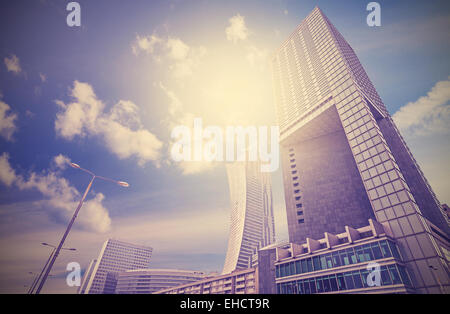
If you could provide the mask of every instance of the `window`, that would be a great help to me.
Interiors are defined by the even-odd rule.
[[[322,269],[321,267],[320,258],[319,256],[315,256],[314,258],[313,256],[313,261],[314,271],[320,270]]]
[[[297,215],[301,216],[302,214],[303,216],[303,211],[297,211]]]
[[[390,265],[388,266],[389,272],[390,273],[393,283],[394,284],[401,284],[401,281],[400,276],[397,270],[396,265]]]
[[[299,224],[303,224],[304,223],[304,219],[299,219],[298,222]]]
[[[361,279],[360,272],[358,271],[354,271],[353,274],[353,279],[355,286],[356,289],[362,288],[363,286],[362,280]]]
[[[384,258],[390,257],[392,256],[389,249],[387,242],[388,241],[380,241],[380,243],[382,254]]]
[[[299,201],[301,198],[301,196],[296,196],[295,199],[297,201]]]
[[[347,273],[344,273],[344,277],[346,286],[348,290],[351,290],[355,288],[354,282],[353,281],[353,277],[351,272]]]
[[[337,274],[337,282],[339,290],[346,290],[346,285],[343,274],[341,273],[339,274]]]
[[[401,258],[396,245],[393,242],[389,241],[388,242],[389,246],[393,255],[396,259],[401,259]]]
[[[330,275],[329,278],[330,285],[331,291],[338,291],[338,286],[336,278],[336,275]]]
[[[334,252],[333,254],[332,252],[332,257],[333,267],[337,267],[341,266],[339,255],[339,253],[338,252]]]
[[[380,247],[378,242],[375,242],[371,244],[371,248],[374,256],[374,259],[381,259],[383,257],[381,251]]]
[[[386,266],[382,266],[381,269],[381,279],[382,285],[391,285],[392,283],[391,279]]]
[[[294,190],[295,195],[296,194],[300,193],[300,190],[296,189],[298,190]]]
[[[400,275],[404,284],[408,286],[411,286],[410,280],[406,270],[403,266],[397,265]]]
[[[296,208],[302,208],[302,203],[298,203],[297,205],[296,203]]]

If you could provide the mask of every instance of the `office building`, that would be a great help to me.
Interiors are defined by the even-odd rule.
[[[307,238],[306,242],[298,244],[291,243],[289,247],[277,247],[275,266],[277,294],[318,294],[337,293],[341,294],[350,293],[354,294],[361,293],[415,293],[413,285],[399,249],[389,228],[373,220],[369,220],[369,225],[356,229],[345,226],[346,232],[337,235],[325,233],[321,239],[315,240]],[[378,270],[374,267],[369,267],[373,263],[377,263]],[[376,281],[375,272],[378,272],[379,282]]]
[[[444,254],[449,248],[449,220],[398,130],[385,106],[351,47],[319,8],[315,8],[301,23],[272,58],[274,89],[279,124],[285,198],[290,243],[303,243],[309,239],[320,239],[324,233],[342,234],[347,226],[356,230],[366,226],[369,219],[381,223],[392,231],[392,239],[399,248],[406,268],[411,275],[412,285],[417,293],[440,293],[443,287],[449,290],[449,261]]]
[[[250,267],[251,260],[251,256],[257,248],[263,247],[273,243],[275,239],[272,196],[270,174],[260,172],[260,163],[256,162],[236,162],[231,164],[227,164],[227,172],[230,192],[231,214],[229,239],[225,262],[223,270],[223,274],[230,273],[238,269],[244,269]]]
[[[152,253],[152,248],[145,246],[133,244],[113,239],[108,239],[103,245],[99,255],[96,261],[92,262],[85,274],[83,280],[82,289],[78,292],[85,294],[114,294],[118,277],[118,273],[128,270],[148,268]]]
[[[237,270],[231,273],[204,279],[196,282],[162,290],[155,293],[156,294],[255,294],[259,293],[258,279],[258,273],[257,268],[246,268],[248,269]]]

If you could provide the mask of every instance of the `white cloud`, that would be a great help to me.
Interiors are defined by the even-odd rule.
[[[11,186],[16,179],[16,174],[14,170],[11,167],[9,163],[9,154],[5,153],[3,153],[0,157],[0,181],[4,184],[8,186]]]
[[[15,122],[17,119],[17,114],[13,113],[8,113],[11,109],[9,105],[2,101],[0,101],[0,136],[4,137],[7,141],[12,141],[14,132],[18,129],[17,128]]]
[[[104,112],[104,105],[102,101],[98,99],[94,92],[92,87],[88,84],[75,81],[71,94],[73,98],[74,103],[66,104],[61,101],[56,102],[61,107],[62,111],[57,114],[57,118],[55,122],[55,127],[57,134],[68,140],[72,140],[76,136],[83,137],[90,135],[98,136],[102,139],[109,150],[121,159],[136,157],[139,165],[143,166],[147,162],[152,161],[158,163],[160,156],[160,151],[163,145],[161,141],[153,134],[142,127],[138,112],[138,108],[133,102],[120,100],[108,114]]]
[[[53,159],[56,166],[58,168],[63,170],[64,169],[69,165],[70,161],[70,160],[68,157],[61,154],[58,155],[53,158],[55,159]]]
[[[18,74],[22,71],[19,58],[15,55],[11,55],[11,57],[6,57],[4,58],[4,62],[6,66],[8,72],[13,72],[14,74]]]
[[[167,47],[169,51],[169,56],[174,59],[177,60],[182,60],[188,57],[189,51],[190,51],[190,47],[181,40],[177,38],[169,38],[167,41]]]
[[[433,88],[429,91],[427,95],[420,97],[417,101],[409,103],[399,109],[393,116],[393,118],[398,128],[408,136],[419,136],[435,134],[448,134],[450,131],[450,108],[449,104],[450,98],[450,76],[448,80],[437,82]]]
[[[249,31],[246,25],[245,21],[245,17],[244,17],[239,14],[237,14],[229,19],[229,26],[225,29],[226,35],[228,40],[234,42],[232,43],[237,43],[238,41],[242,41],[247,39],[249,35]]]
[[[80,198],[80,193],[73,187],[69,183],[66,179],[62,177],[60,171],[47,171],[40,173],[31,172],[28,179],[16,174],[15,170],[11,166],[9,162],[9,154],[3,153],[0,157],[0,181],[4,184],[10,187],[14,185],[22,190],[27,190],[36,189],[47,199],[40,202],[43,208],[50,208],[50,214],[54,214],[66,220],[70,218]],[[77,221],[80,226],[85,229],[101,233],[109,231],[111,224],[111,220],[107,210],[103,205],[104,195],[100,193],[95,195],[93,199],[89,200],[85,203]],[[54,158],[55,165],[60,168],[62,160],[69,161],[68,157],[59,155]]]
[[[191,76],[200,63],[202,59],[207,53],[206,48],[202,46],[198,47],[191,47],[179,38],[169,37],[167,39],[159,37],[155,34],[150,36],[142,36],[138,35],[135,41],[132,45],[133,52],[137,55],[142,51],[153,56],[155,61],[160,62],[165,61],[169,63],[168,67],[173,76],[178,79],[182,79]]]
[[[155,48],[159,43],[163,42],[163,39],[154,34],[153,35],[147,36],[143,36],[137,35],[135,41],[132,45],[132,50],[135,55],[137,55],[141,52],[145,52],[149,54],[153,53],[155,49]]]

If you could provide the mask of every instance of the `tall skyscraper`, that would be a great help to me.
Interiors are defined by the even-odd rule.
[[[389,227],[403,253],[407,267],[414,276],[416,289],[420,292],[433,291],[441,283],[449,285],[449,265],[444,253],[449,247],[449,220],[415,160],[353,50],[320,9],[316,7],[302,22],[274,55],[272,61],[274,89],[279,124],[285,196],[290,241],[296,243],[304,242],[307,238],[320,239],[325,232],[338,234],[345,231],[345,226],[359,228],[367,225],[367,220],[373,218]]]
[[[227,253],[223,271],[224,274],[230,273],[234,270],[248,268],[251,261],[250,258],[256,249],[273,243],[275,240],[273,208],[271,182],[270,174],[260,172],[260,163],[256,162],[236,162],[227,166],[227,172],[230,192],[231,210],[231,222]]]
[[[84,294],[107,294],[114,293],[118,277],[118,273],[129,270],[148,268],[153,250],[151,247],[133,244],[113,239],[108,239],[103,245],[98,258],[92,261],[86,273],[79,293]]]

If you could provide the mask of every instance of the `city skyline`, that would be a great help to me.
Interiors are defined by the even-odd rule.
[[[0,237],[1,257],[0,292],[25,293],[33,278],[27,272],[40,270],[50,251],[40,246],[40,242],[57,244],[67,221],[88,181],[88,177],[65,166],[69,160],[103,175],[130,182],[130,190],[97,182],[66,244],[77,249],[76,254],[62,253],[43,292],[77,292],[65,284],[66,264],[79,261],[84,271],[106,238],[118,238],[134,243],[147,243],[155,249],[152,267],[220,271],[224,263],[228,237],[229,203],[228,183],[224,164],[192,163],[172,163],[167,153],[171,128],[199,116],[212,125],[276,125],[269,57],[316,5],[323,9],[353,48],[376,86],[412,152],[442,203],[450,203],[448,126],[449,76],[448,4],[437,1],[432,3],[382,2],[382,26],[371,28],[366,25],[366,2],[349,1],[344,4],[333,1],[232,1],[228,2],[136,1],[131,5],[115,1],[80,1],[83,14],[80,28],[70,29],[65,25],[66,11],[59,1],[15,1],[2,5],[0,24],[2,30],[0,54],[0,112],[2,116],[0,163]],[[282,173],[280,169],[272,175],[275,226],[278,241],[288,237]],[[146,147],[131,142],[126,134],[136,135],[139,130]]]

